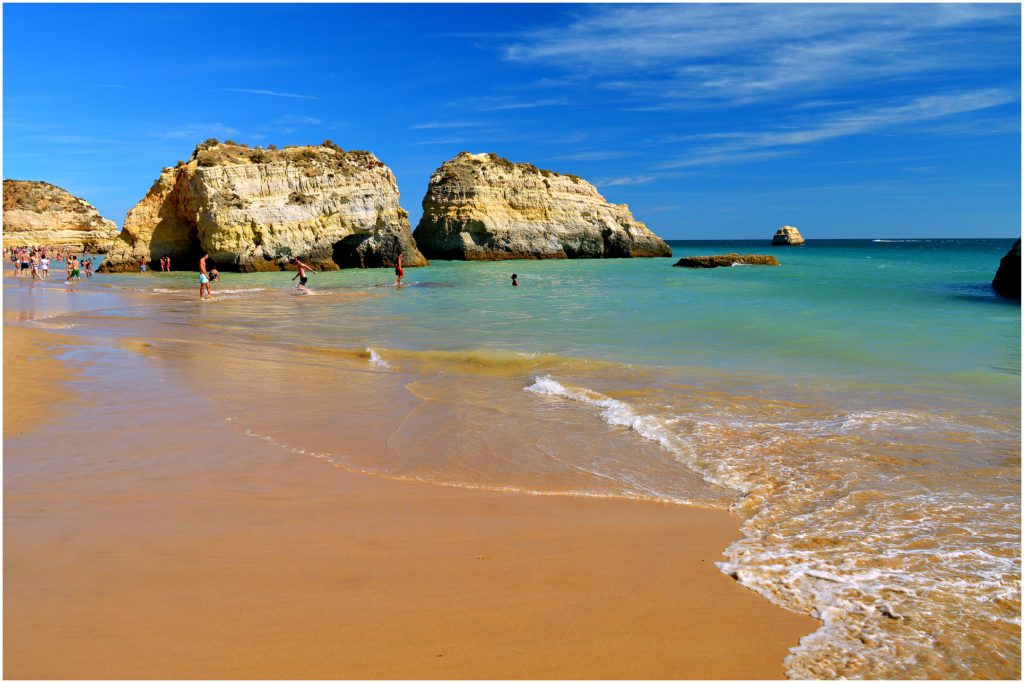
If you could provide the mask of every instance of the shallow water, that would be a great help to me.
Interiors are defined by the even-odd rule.
[[[783,266],[702,270],[672,269],[670,259],[435,264],[407,271],[407,285],[396,289],[385,270],[330,272],[311,276],[312,294],[296,294],[286,273],[224,274],[213,302],[199,303],[194,273],[99,275],[79,287],[140,294],[142,303],[50,318],[44,325],[102,336],[177,369],[202,394],[216,397],[224,420],[244,433],[352,470],[442,484],[560,495],[624,496],[731,509],[743,518],[743,539],[727,549],[720,569],[778,604],[822,618],[824,625],[795,649],[785,663],[791,677],[1018,677],[1020,673],[1020,306],[995,297],[987,283],[1012,240],[810,242],[803,247],[774,249],[762,243],[673,243],[675,257],[734,251],[776,254]],[[522,286],[509,286],[513,270]]]

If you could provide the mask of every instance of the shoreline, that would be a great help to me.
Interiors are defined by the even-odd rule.
[[[819,623],[777,607],[718,571],[714,563],[739,535],[739,519],[725,512],[639,501],[573,498],[466,490],[352,474],[235,434],[213,419],[209,400],[190,393],[139,355],[120,350],[125,360],[116,373],[90,377],[90,400],[71,404],[60,420],[36,418],[47,430],[6,437],[8,477],[5,482],[5,673],[11,678],[406,678],[782,678],[785,652]],[[44,355],[5,368],[5,393],[34,377]],[[155,395],[118,392],[132,378],[163,382]],[[59,452],[72,435],[93,447]],[[79,384],[73,376],[47,375],[47,384]],[[5,320],[5,343],[23,337]],[[7,290],[4,300],[17,305],[17,294]]]

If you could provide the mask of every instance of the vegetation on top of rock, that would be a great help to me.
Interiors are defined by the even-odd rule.
[[[72,195],[64,189],[44,181],[23,181],[7,179],[3,181],[3,210],[22,209],[38,212],[57,209],[77,213],[86,214],[96,210],[87,201]]]
[[[539,174],[546,178],[562,176],[570,179],[574,182],[579,182],[583,179],[573,174],[564,174],[546,169],[539,168],[533,164],[525,162],[514,162],[495,153],[485,153],[492,164],[509,171],[519,170],[525,173]],[[453,159],[443,164],[442,169],[449,164],[460,163],[468,158],[473,165],[481,166],[486,162],[479,157],[482,155],[476,155],[464,150]]]
[[[325,166],[337,169],[345,176],[353,176],[364,171],[387,167],[373,153],[365,150],[346,151],[328,139],[316,146],[299,146],[289,145],[279,149],[274,144],[263,147],[253,147],[233,141],[222,142],[212,138],[197,145],[189,160],[199,167],[210,167],[219,165],[256,164],[267,164],[280,161],[297,165],[310,177],[321,174]]]

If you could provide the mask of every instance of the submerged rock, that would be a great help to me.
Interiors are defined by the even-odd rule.
[[[399,191],[392,171],[368,151],[344,151],[328,141],[319,146],[254,148],[211,140],[197,146],[189,161],[165,169],[144,197],[127,215],[122,232],[101,269],[108,271],[136,270],[140,260],[153,261],[165,256],[192,269],[205,251],[220,269],[244,271],[285,270],[296,256],[316,268],[377,267],[393,263],[401,252],[406,266],[428,265],[413,241],[407,212],[399,205]]]
[[[495,154],[472,154],[464,152],[443,164],[432,176],[423,203],[423,215],[414,233],[418,247],[429,258],[463,260],[638,257],[672,256],[668,245],[632,216],[627,206],[608,203],[590,183],[578,177],[539,169],[530,164],[511,162]]]
[[[993,288],[1001,295],[1017,299],[1021,299],[1021,241],[1019,238],[1001,260],[992,284]]]
[[[684,257],[674,264],[675,267],[700,268],[730,267],[736,264],[751,265],[763,265],[776,266],[781,264],[774,256],[766,255],[742,255],[735,252],[723,255],[716,255]]]
[[[103,218],[91,204],[59,187],[46,182],[13,180],[3,180],[3,242],[5,246],[16,245],[31,245],[35,246],[56,245],[69,247],[74,251],[86,250],[104,252],[118,235],[119,229],[113,221]]]
[[[796,228],[792,226],[787,226],[783,225],[774,235],[772,241],[772,245],[791,245],[793,246],[803,244],[805,240]]]

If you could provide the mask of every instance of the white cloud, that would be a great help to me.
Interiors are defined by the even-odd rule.
[[[658,176],[650,175],[643,175],[639,176],[628,176],[597,179],[593,182],[596,186],[603,187],[623,186],[647,184],[656,180]]]
[[[159,133],[158,137],[173,139],[193,139],[200,140],[210,138],[225,138],[234,136],[238,136],[242,133],[236,129],[220,123],[194,123],[185,125]]]
[[[271,90],[238,88],[227,88],[225,92],[231,92],[247,94],[254,94],[279,97],[301,99],[307,99],[314,100],[319,98],[315,96],[280,92]]]
[[[413,125],[409,127],[409,130],[428,130],[449,129],[468,128],[481,127],[491,125],[490,122],[480,121],[443,121],[439,122],[427,122]]]
[[[563,161],[598,161],[625,158],[635,156],[633,152],[609,150],[598,150],[596,151],[589,151],[550,157],[554,160]]]
[[[472,105],[479,111],[499,111],[525,109],[564,105],[568,102],[563,99],[550,98],[530,100],[511,100],[500,98],[482,98],[471,101]]]
[[[278,118],[275,122],[280,124],[305,125],[317,125],[321,123],[321,120],[315,117],[299,115],[286,115]]]
[[[945,95],[923,96],[901,103],[837,113],[818,118],[805,127],[753,132],[729,132],[687,137],[693,139],[714,140],[714,144],[695,147],[684,156],[661,165],[657,168],[667,169],[709,164],[759,160],[793,153],[795,147],[831,139],[869,133],[876,133],[918,123],[991,108],[1017,101],[1019,97],[1016,93],[993,89]]]
[[[664,106],[666,102],[716,102],[731,104],[799,96],[856,86],[876,87],[884,81],[1018,65],[1020,11],[1016,5],[894,5],[848,4],[787,5],[771,4],[675,4],[651,6],[605,6],[572,19],[567,25],[551,26],[524,34],[504,47],[506,59],[590,76],[595,85],[652,101],[644,106]]]

